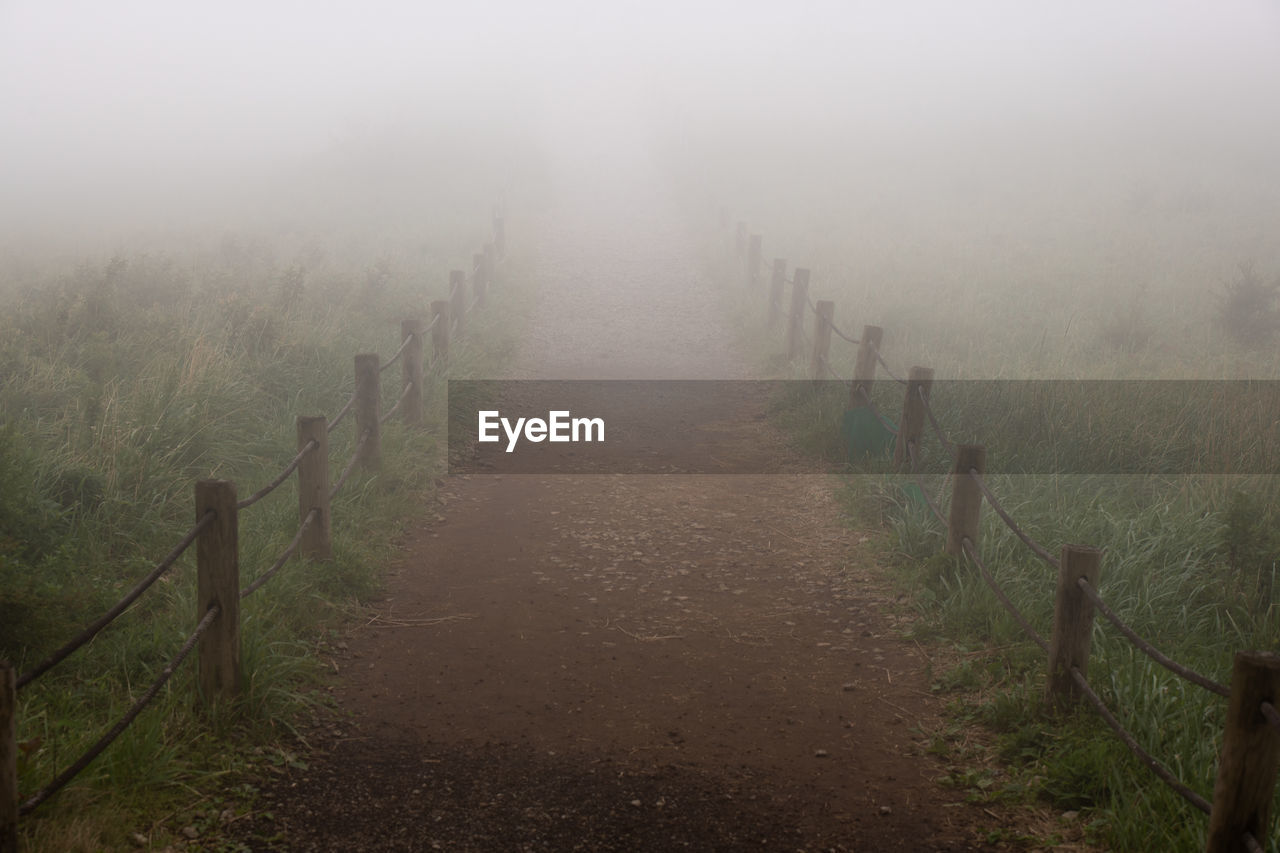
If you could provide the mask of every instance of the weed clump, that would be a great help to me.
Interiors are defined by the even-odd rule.
[[[1257,347],[1270,342],[1280,328],[1280,276],[1269,282],[1265,281],[1250,262],[1239,265],[1237,276],[1227,283],[1218,295],[1217,323],[1228,335],[1244,346]]]
[[[1243,491],[1236,491],[1231,495],[1220,536],[1220,541],[1225,559],[1229,585],[1240,599],[1248,612],[1260,621],[1266,618],[1274,605],[1275,577],[1280,561],[1280,534],[1276,533],[1278,519],[1273,517],[1256,498]]]

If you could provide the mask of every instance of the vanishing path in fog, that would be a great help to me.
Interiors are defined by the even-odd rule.
[[[770,849],[983,850],[968,838],[980,814],[931,781],[944,771],[923,753],[935,714],[918,651],[899,639],[888,595],[864,568],[874,553],[868,539],[841,526],[828,478],[798,475],[486,475],[449,478],[442,508],[427,510],[390,577],[388,599],[339,660],[341,701],[355,723],[307,773],[294,772],[274,814],[289,843],[308,849],[380,846],[387,849],[566,850]],[[695,248],[657,198],[553,211],[530,266],[542,294],[511,374],[524,378],[745,378],[709,284],[699,280]],[[760,453],[778,454],[778,442],[756,410],[725,413],[758,424]],[[674,423],[659,441],[681,438]]]

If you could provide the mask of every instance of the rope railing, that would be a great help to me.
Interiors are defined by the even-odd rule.
[[[405,336],[396,352],[385,362],[379,368],[380,372],[384,372],[396,364],[402,356],[409,345],[413,340],[414,336],[411,334]]]
[[[1280,732],[1280,712],[1269,702],[1263,701],[1260,706],[1260,710],[1264,717],[1273,728]]]
[[[244,599],[259,589],[275,575],[295,552],[299,546],[305,533],[319,515],[319,508],[313,507],[309,511],[297,531],[293,539],[272,565],[257,578],[240,592],[240,598]]]
[[[1077,687],[1115,734],[1138,759],[1171,789],[1204,814],[1212,813],[1212,804],[1177,778],[1167,767],[1143,748],[1119,721],[1092,687],[1078,667],[1072,666],[1069,673]],[[1097,609],[1131,642],[1141,651],[1173,673],[1219,696],[1230,697],[1230,689],[1169,658],[1140,636],[1109,607],[1085,577],[1079,577],[1075,583]],[[984,581],[1017,624],[1045,653],[1049,653],[1049,645],[1017,608],[993,577],[968,536],[961,540],[963,551],[977,566]],[[1015,535],[1049,565],[1061,569],[1061,562],[1022,529],[994,495],[977,469],[971,467],[968,472],[986,500]],[[950,443],[933,413],[926,394],[921,389],[919,395],[931,424],[944,447]],[[1271,726],[1280,732],[1280,712],[1264,701],[1260,710]],[[935,517],[941,522],[943,516],[930,499],[923,483],[917,477],[917,484]],[[1261,849],[1252,835],[1245,831],[1243,840],[1247,847]],[[908,449],[913,468],[917,467],[914,446],[909,442]],[[890,375],[894,376],[876,348],[876,358]]]
[[[127,728],[156,696],[160,690],[190,653],[199,639],[209,628],[220,613],[220,607],[215,604],[206,613],[175,656],[168,663],[148,689],[130,708],[119,721],[78,759],[49,783],[21,804],[18,812],[24,816],[34,810],[81,772]]]
[[[1144,765],[1189,803],[1207,815],[1212,811],[1211,804],[1203,797],[1185,785],[1160,762],[1138,744],[1136,740],[1123,726],[1093,689],[1078,667],[1073,667],[1069,670],[1072,678],[1077,686],[1116,735]]]
[[[356,402],[356,395],[353,393],[345,405],[340,410],[337,415],[328,422],[327,427],[327,432],[332,432],[352,410]]]
[[[1099,593],[1084,577],[1077,579],[1076,583],[1099,611],[1135,646],[1149,657],[1171,672],[1211,692],[1223,697],[1230,697],[1230,688],[1212,680],[1169,658],[1140,636],[1107,605]]]
[[[833,332],[839,337],[851,344],[856,345],[860,343],[859,339],[850,336],[844,332],[831,320],[828,324]]]
[[[960,540],[964,551],[978,568],[984,580],[997,597],[1001,603],[1023,630],[1046,654],[1049,650],[1049,644],[1033,627],[995,580],[975,548],[973,543],[967,536]]]
[[[876,360],[880,365],[893,380],[904,386],[908,384],[906,380],[897,375],[889,366],[883,357],[878,347],[872,344],[872,349],[875,355]]]
[[[1275,739],[1270,739],[1265,757],[1246,758],[1260,749],[1255,727],[1264,726],[1280,736],[1280,710],[1264,698],[1280,694],[1280,672],[1276,672],[1276,656],[1265,652],[1238,652],[1231,688],[1169,658],[1138,634],[1105,603],[1097,589],[1101,550],[1077,545],[1064,545],[1061,560],[1028,534],[1006,509],[983,478],[985,448],[979,445],[957,445],[950,439],[933,409],[927,391],[934,372],[927,368],[912,368],[910,382],[894,372],[879,349],[881,328],[867,325],[860,340],[847,335],[834,324],[834,302],[815,302],[806,289],[802,300],[792,299],[787,336],[788,361],[795,360],[797,340],[813,344],[811,374],[815,380],[828,374],[854,389],[884,428],[899,438],[897,453],[905,452],[909,472],[932,516],[947,529],[947,552],[965,555],[977,569],[983,581],[1020,629],[1051,658],[1045,699],[1063,708],[1086,698],[1121,741],[1154,774],[1196,809],[1211,815],[1209,851],[1216,853],[1242,848],[1257,852],[1263,849],[1250,830],[1273,791],[1276,775]],[[1181,782],[1167,767],[1140,746],[1084,677],[1095,608],[1133,645],[1169,671],[1210,692],[1259,709],[1260,717],[1231,713],[1227,719],[1214,804]],[[987,502],[1006,526],[1043,561],[1059,571],[1052,644],[1039,634],[996,580],[977,549],[981,503]],[[920,472],[920,434],[926,419],[942,447],[955,461],[950,518],[941,513],[942,495],[934,502]],[[868,392],[877,364],[894,381],[909,388],[899,429],[877,409]],[[860,348],[852,382],[839,375],[827,359],[829,331]],[[780,284],[808,283],[810,270],[798,268],[794,276],[783,276],[780,263],[773,269],[774,288],[770,295],[770,327],[777,326]],[[798,314],[806,303],[819,320],[810,339]]]
[[[820,363],[822,367],[832,379],[841,383],[845,386],[851,388],[853,383],[843,377],[834,369],[826,358],[821,358]]]
[[[380,424],[385,423],[399,411],[406,398],[413,389],[412,383],[406,383],[401,394],[393,406],[378,419]]]
[[[361,453],[372,432],[366,431],[361,436],[350,459],[337,480],[330,490],[329,497],[330,502],[334,499],[354,471],[361,458]]]
[[[1023,530],[1005,509],[986,484],[984,479],[976,469],[971,468],[968,472],[970,476],[977,485],[987,501],[1014,534],[1038,556],[1055,569],[1060,568],[1060,561]]]
[[[939,508],[931,497],[918,470],[919,466],[916,454],[916,444],[913,440],[906,444],[912,470],[912,476],[930,511],[941,524],[946,525],[946,519]]]
[[[319,443],[312,439],[303,447],[277,477],[261,489],[237,503],[237,509],[242,510],[252,506],[271,493],[288,479],[301,463],[305,456],[319,447]]]
[[[895,436],[899,434],[899,428],[885,417],[877,407],[864,386],[858,384],[857,391],[862,397],[867,407],[886,430]]]
[[[955,445],[945,433],[936,417],[934,413],[929,399],[929,395],[925,394],[923,388],[917,388],[917,395],[923,404],[927,419],[935,433],[939,442],[953,458],[955,454]]]
[[[359,464],[376,465],[380,451],[377,427],[399,412],[410,425],[421,422],[424,354],[421,347],[424,334],[434,331],[433,363],[448,355],[449,335],[438,328],[441,313],[452,314],[456,323],[482,305],[495,269],[506,266],[502,220],[495,218],[495,241],[476,256],[469,275],[451,272],[451,294],[460,298],[468,280],[476,285],[473,299],[453,312],[433,306],[434,315],[426,325],[415,318],[403,319],[401,344],[389,360],[379,363],[375,354],[356,355],[357,389],[331,420],[319,416],[296,419],[300,446],[293,458],[265,486],[237,501],[233,482],[215,479],[198,481],[195,492],[199,518],[178,543],[120,600],[61,647],[12,681],[18,690],[28,686],[91,641],[172,568],[195,541],[201,541],[197,559],[197,601],[219,601],[201,614],[193,631],[144,692],[88,750],[23,802],[0,799],[0,825],[33,812],[83,771],[128,728],[154,700],[199,643],[201,649],[200,688],[205,701],[234,693],[240,680],[236,653],[228,667],[205,668],[205,660],[221,660],[239,645],[237,604],[223,596],[239,586],[239,546],[236,533],[237,512],[253,507],[297,474],[299,495],[313,497],[316,503],[306,512],[288,545],[262,573],[237,593],[241,601],[266,586],[297,554],[324,560],[330,552],[328,502],[337,496]],[[320,485],[328,480],[327,436],[354,410],[362,431],[349,461],[330,491]],[[379,378],[398,362],[404,364],[405,384],[394,406],[380,417],[366,417],[368,400],[376,400]],[[15,730],[0,730],[0,754],[16,754]],[[17,713],[10,694],[0,712],[10,717]]]
[[[41,676],[91,640],[103,629],[128,608],[131,604],[170,568],[214,518],[213,512],[207,512],[193,525],[174,548],[132,589],[110,609],[43,661],[16,679],[16,688],[20,689]]]

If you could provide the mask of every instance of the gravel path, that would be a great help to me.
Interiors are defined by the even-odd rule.
[[[991,818],[932,781],[943,771],[923,752],[936,714],[918,649],[900,639],[891,595],[874,579],[874,542],[843,527],[829,480],[820,475],[452,476],[390,571],[388,600],[334,659],[340,700],[353,719],[333,730],[307,771],[292,770],[266,792],[275,820],[246,822],[242,830],[255,846],[307,850],[982,850],[974,828]],[[715,325],[716,296],[698,276],[697,252],[650,181],[628,187],[570,192],[546,215],[531,266],[542,295],[509,376],[517,378],[748,378],[727,331]],[[758,424],[760,452],[781,452],[761,413],[745,403],[739,419]],[[658,440],[679,441],[675,424]]]

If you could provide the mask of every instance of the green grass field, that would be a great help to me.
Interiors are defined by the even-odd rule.
[[[449,268],[469,268],[489,228],[441,219],[415,239],[349,238],[339,259],[320,245],[291,238],[229,236],[209,246],[162,254],[122,254],[62,271],[50,266],[10,266],[0,329],[0,653],[24,672],[111,605],[175,545],[194,520],[193,485],[201,477],[229,478],[243,498],[270,480],[295,454],[295,416],[337,413],[353,391],[353,355],[375,351],[387,359],[399,345],[400,318],[427,316],[429,301],[445,297]],[[293,761],[295,728],[323,704],[321,649],[379,588],[380,569],[392,555],[400,527],[439,477],[444,463],[445,377],[480,376],[507,357],[511,319],[521,298],[504,269],[485,309],[468,320],[468,336],[455,343],[448,368],[427,370],[425,427],[410,430],[393,419],[384,427],[382,470],[354,476],[333,504],[334,558],[321,564],[294,560],[241,607],[244,696],[210,717],[196,697],[193,662],[187,662],[131,727],[73,782],[19,824],[32,850],[100,850],[164,844],[176,825],[201,827],[249,801],[248,781],[267,767]],[[93,743],[147,687],[196,624],[193,547],[130,609],[80,651],[19,693],[20,791],[29,797]],[[297,530],[296,487],[290,482],[240,515],[242,586],[270,565]],[[332,478],[352,453],[354,426],[348,421],[330,436]],[[400,396],[399,368],[383,373],[383,409]]]
[[[897,231],[851,212],[846,230],[823,228],[842,216],[796,213],[781,203],[749,230],[764,235],[766,267],[776,255],[812,269],[811,298],[836,301],[836,326],[856,337],[865,322],[885,326],[884,357],[900,377],[915,365],[934,367],[939,379],[1280,379],[1280,310],[1272,270],[1240,262],[1237,228],[1220,216],[1175,210],[1138,215],[1121,206],[1107,212],[1107,229],[1068,219],[1052,236],[1013,223],[986,257],[975,252],[983,221],[897,222]],[[1058,473],[988,475],[989,485],[1017,521],[1055,556],[1065,542],[1104,548],[1100,593],[1115,611],[1167,655],[1220,682],[1229,682],[1234,651],[1280,647],[1280,478],[1256,472],[1274,471],[1280,428],[1273,402],[1214,392],[1219,386],[1152,381],[1131,384],[1137,395],[1103,394],[1088,383],[1061,383],[1051,397],[1033,391],[969,394],[964,382],[939,382],[932,406],[953,441],[985,444],[992,464],[1053,459]],[[1065,821],[1108,850],[1203,850],[1207,819],[1164,786],[1087,707],[1064,718],[1044,710],[1045,660],[967,561],[944,556],[945,530],[884,459],[857,463],[845,491],[853,519],[881,519],[891,535],[890,564],[918,615],[913,635],[957,664],[934,674],[933,690],[947,701],[952,726],[934,735],[933,751],[955,770],[948,779],[982,801],[1031,802],[1065,814]],[[1140,743],[1194,790],[1211,800],[1227,702],[1157,666],[1098,616],[1093,635],[1089,680]],[[1049,635],[1056,572],[1025,547],[988,506],[982,513],[981,551],[999,583],[1042,635]],[[723,281],[745,340],[775,374],[805,377],[809,352],[789,366],[781,356],[782,335],[764,329],[768,272],[754,293],[744,283],[731,226],[712,232],[711,274]],[[776,409],[777,419],[804,451],[837,461],[845,458],[838,431],[848,392],[831,382],[819,391],[801,383]],[[949,458],[926,426],[924,480],[931,493],[947,500]],[[895,423],[903,406],[902,388],[880,370],[873,398]],[[851,377],[856,348],[835,338],[829,361],[840,376]],[[975,749],[965,729],[982,725],[990,749]],[[1070,834],[1040,832],[1033,845]],[[1264,844],[1280,844],[1279,827]]]

